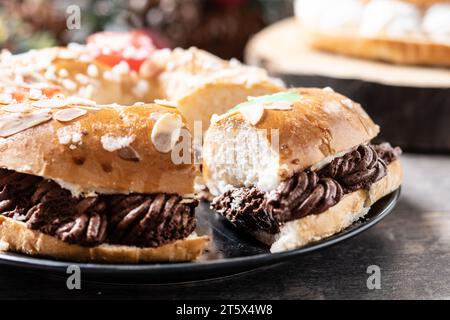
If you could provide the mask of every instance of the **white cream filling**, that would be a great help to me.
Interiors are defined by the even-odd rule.
[[[131,192],[119,192],[116,190],[105,188],[84,188],[77,184],[70,183],[65,181],[61,179],[58,179],[46,178],[53,181],[57,183],[60,187],[69,191],[70,191],[73,197],[94,197],[98,195],[99,194],[123,194],[127,195]]]
[[[62,188],[71,192],[72,197],[94,197],[101,194],[110,195],[119,194],[123,195],[127,195],[136,192],[132,190],[125,191],[106,188],[96,187],[86,188],[74,183],[67,182],[62,179],[43,177],[45,179],[51,180],[55,182]],[[183,198],[193,198],[195,194],[179,194]]]
[[[376,0],[368,3],[365,7],[359,28],[359,34],[365,37],[376,37],[381,35],[394,38],[397,37],[416,35],[421,33],[420,26],[421,15],[419,10],[414,5],[399,1],[394,1]]]
[[[342,0],[338,1],[334,0],[296,0],[294,8],[296,16],[307,26],[314,26],[322,31],[335,30],[335,29],[351,31],[355,29],[359,24],[364,6],[359,0]]]
[[[439,3],[434,5],[429,8],[423,20],[422,27],[425,33],[431,38],[435,41],[440,42],[445,42],[450,44],[450,4]]]

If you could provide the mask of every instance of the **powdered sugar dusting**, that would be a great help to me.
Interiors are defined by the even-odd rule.
[[[333,100],[332,100],[324,103],[323,108],[325,112],[330,113],[337,113],[337,112],[341,111],[341,104]]]
[[[57,135],[59,143],[63,145],[76,144],[82,144],[82,137],[81,128],[79,123],[69,126],[65,126],[57,130]]]
[[[121,136],[105,135],[101,137],[101,142],[104,149],[110,152],[111,152],[122,149],[122,148],[129,147],[132,142],[134,141],[135,137],[133,136]]]
[[[342,99],[341,102],[343,105],[350,109],[354,108],[353,107],[353,103],[350,99],[346,98],[348,99]]]

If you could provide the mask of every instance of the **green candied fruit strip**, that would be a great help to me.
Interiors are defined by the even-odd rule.
[[[300,94],[293,92],[279,92],[281,93],[276,93],[271,95],[267,95],[258,97],[249,97],[247,101],[239,104],[234,107],[227,112],[230,112],[236,111],[243,107],[274,102],[295,102],[300,100],[301,98]]]

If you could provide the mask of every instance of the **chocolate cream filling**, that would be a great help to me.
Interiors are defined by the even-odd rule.
[[[69,191],[62,188],[54,182],[43,178],[4,169],[0,169],[0,214],[19,221],[25,222],[28,228],[37,230],[71,244],[77,244],[88,247],[106,243],[145,247],[157,247],[186,237],[194,231],[196,224],[194,213],[197,201],[193,199],[184,199],[179,196],[161,193],[157,194],[102,195],[95,197],[73,197]]]
[[[285,222],[302,218],[308,215],[322,213],[339,202],[345,194],[361,189],[369,189],[372,184],[386,176],[387,165],[395,160],[401,153],[400,147],[393,148],[388,142],[377,145],[361,145],[355,150],[335,159],[325,166],[317,171],[307,170],[294,173],[291,177],[284,181],[274,190],[268,193],[259,190],[255,187],[248,187],[234,188],[215,198],[210,206],[239,228],[251,232],[262,231],[273,234],[278,233],[281,225]]]

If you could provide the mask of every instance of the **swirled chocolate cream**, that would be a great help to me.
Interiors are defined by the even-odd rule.
[[[400,186],[402,174],[399,159],[402,150],[393,147],[388,143],[374,144],[370,141],[378,135],[379,129],[359,105],[329,88],[321,89],[304,89],[300,88],[261,97],[253,97],[223,115],[215,117],[210,128],[206,133],[203,157],[203,167],[204,179],[210,191],[215,197],[211,204],[212,208],[225,217],[238,228],[250,233],[270,246],[273,252],[288,250],[308,244],[339,232],[365,215],[372,204]]]
[[[196,259],[204,249],[208,241],[207,237],[197,236],[194,231],[196,226],[195,209],[197,201],[193,196],[193,183],[196,173],[195,165],[173,162],[171,153],[183,131],[187,130],[182,118],[176,109],[154,104],[127,106],[99,106],[83,99],[47,98],[42,97],[38,99],[25,99],[0,106],[0,240],[3,248],[32,255],[39,255],[67,260],[124,263],[133,263],[149,261],[187,261]]]
[[[102,195],[87,197],[73,197],[69,190],[64,189],[55,182],[35,176],[8,170],[0,170],[0,212],[4,216],[15,220],[24,222],[29,229],[36,230],[55,237],[70,244],[76,244],[87,247],[92,247],[105,243],[127,245],[141,247],[158,247],[187,237],[194,231],[196,224],[194,212],[198,202],[194,199],[183,199],[180,195],[160,193],[156,194]]]

